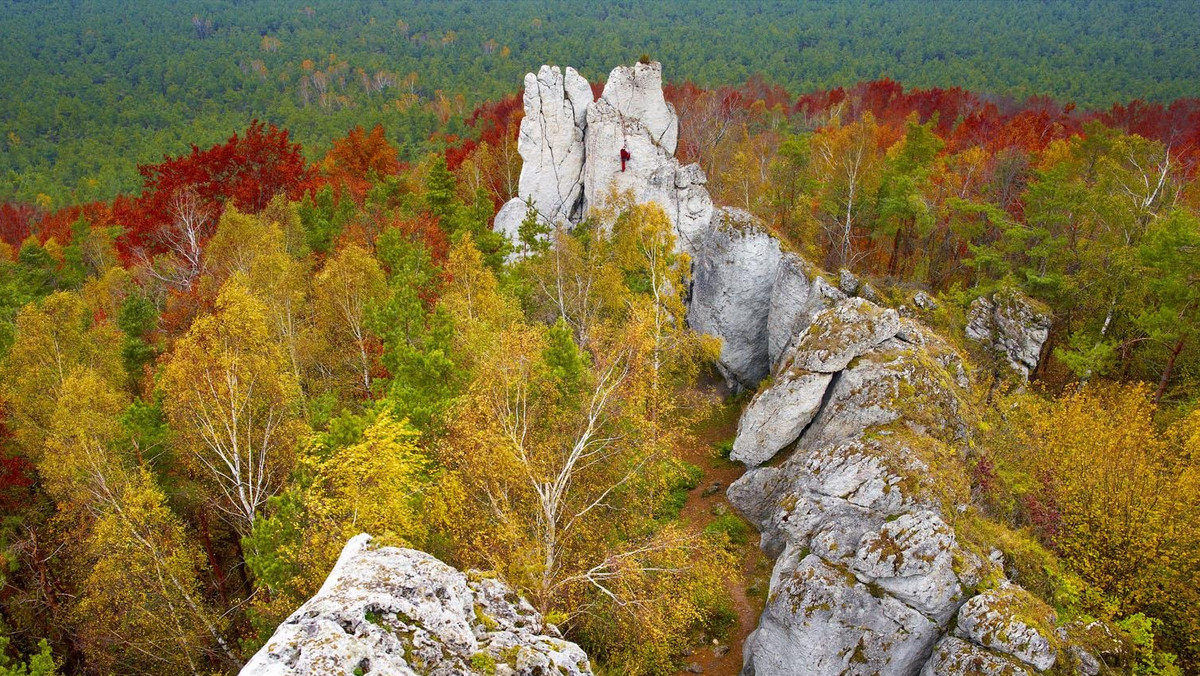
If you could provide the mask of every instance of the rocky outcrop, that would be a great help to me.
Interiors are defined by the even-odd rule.
[[[542,65],[537,74],[530,73],[525,76],[523,100],[525,115],[521,122],[517,148],[523,162],[519,182],[518,195],[503,206],[495,218],[494,229],[507,235],[516,242],[520,224],[527,215],[527,203],[531,200],[543,221],[550,224],[578,222],[582,209],[582,177],[585,155],[584,136],[587,124],[587,112],[593,100],[590,84],[574,69],[569,67],[564,71],[555,66]]]
[[[660,204],[675,226],[678,244],[682,250],[694,255],[713,216],[713,204],[706,188],[706,177],[698,165],[681,166],[674,156],[678,138],[678,117],[663,96],[661,63],[653,62],[618,67],[610,72],[603,94],[588,110],[587,158],[584,168],[584,206],[587,211],[602,209],[613,198],[623,194],[631,195],[638,203],[654,202]],[[629,160],[621,162],[622,150],[628,153]]]
[[[835,375],[845,369],[851,361],[897,334],[900,328],[899,315],[892,309],[884,310],[862,299],[842,299],[810,321],[797,339],[808,347],[802,351],[794,351],[775,370],[776,383],[756,396],[739,421],[739,431],[730,457],[752,468],[768,461],[779,451],[796,440],[813,419],[824,401],[825,394]]]
[[[751,215],[741,210],[725,208],[715,212],[694,256],[692,296],[687,315],[688,324],[696,331],[721,338],[723,343],[717,366],[734,390],[754,387],[768,374],[768,321],[772,294],[782,254],[779,242]]]
[[[795,447],[779,465],[754,467],[728,490],[732,503],[759,527],[767,554],[777,555],[766,611],[745,648],[746,672],[758,675],[868,673],[914,674],[920,671],[971,587],[980,580],[988,564],[959,546],[954,532],[943,517],[949,505],[966,498],[966,477],[946,470],[955,463],[954,441],[961,430],[965,394],[947,367],[960,359],[949,346],[915,326],[904,327],[913,342],[899,338],[902,327],[897,313],[857,298],[840,300],[812,318],[776,371],[774,382],[751,402],[742,420],[772,419],[779,433],[770,438],[775,445]],[[772,391],[812,379],[814,372],[831,376],[818,411],[793,439],[783,432],[785,411]],[[747,454],[758,442],[751,426],[742,424],[734,448]],[[775,454],[768,446],[758,458]]]
[[[240,676],[353,676],[357,674],[418,675],[503,674],[580,676],[592,673],[587,656],[576,644],[564,640],[531,606],[500,581],[463,574],[423,552],[392,547],[373,547],[367,534],[351,538],[320,591],[287,619],[242,670]]]
[[[562,225],[569,230],[592,210],[601,209],[614,197],[628,195],[637,203],[658,203],[675,225],[678,246],[693,255],[711,223],[714,207],[706,187],[706,177],[698,164],[681,166],[674,156],[678,138],[678,118],[662,92],[662,65],[656,62],[617,67],[610,73],[600,100],[593,101],[589,83],[573,69],[544,66],[535,74],[525,75],[524,111],[518,146],[523,163],[517,196],[501,207],[493,227],[517,243],[519,227],[528,213],[527,200],[532,199],[540,217],[545,223]],[[622,164],[622,151],[627,152],[629,159]]]
[[[1032,676],[1032,672],[1022,663],[1014,659],[994,653],[971,643],[949,635],[935,646],[933,653],[920,672],[920,676]]]
[[[728,491],[732,504],[762,532],[761,548],[775,560],[766,606],[743,651],[745,676],[814,676],[828,674],[1031,674],[1047,672],[1065,658],[1082,673],[1098,660],[1054,629],[1053,612],[1029,593],[1005,580],[1001,562],[980,556],[960,539],[952,525],[969,503],[969,484],[962,459],[973,428],[971,372],[959,351],[914,320],[861,297],[864,285],[843,276],[837,289],[803,261],[785,254],[777,267],[768,322],[768,353],[777,348],[771,382],[752,399],[742,416],[731,456],[749,469]]]
[[[975,644],[1013,657],[1038,671],[1045,671],[1054,666],[1057,658],[1053,633],[1054,617],[1051,610],[1023,589],[1010,584],[1003,584],[999,588],[987,591],[968,600],[959,611],[955,634]]]
[[[992,295],[978,298],[970,305],[966,330],[967,337],[976,342],[998,363],[1005,364],[1022,379],[1027,379],[1038,364],[1043,346],[1049,335],[1051,320],[1049,313],[1040,304],[1021,293],[1011,290],[1001,290]]]
[[[777,276],[772,288],[767,327],[768,356],[772,371],[777,367],[781,358],[808,326],[813,317],[836,302],[845,299],[846,295],[835,286],[831,284],[810,264],[795,253],[787,252],[782,255],[778,268]]]

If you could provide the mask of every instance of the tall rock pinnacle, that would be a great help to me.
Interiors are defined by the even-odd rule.
[[[674,156],[678,138],[678,118],[662,92],[662,65],[656,62],[617,67],[610,74],[601,98],[593,103],[587,81],[573,69],[542,66],[538,73],[525,75],[524,113],[518,146],[523,162],[517,196],[504,205],[496,216],[494,229],[517,242],[519,226],[527,213],[527,200],[532,199],[540,218],[548,224],[560,224],[570,229],[595,209],[602,209],[611,195],[630,194],[636,202],[656,202],[662,206],[676,228],[680,248],[691,253],[711,222],[714,205],[705,187],[706,177],[698,165],[681,166]]]

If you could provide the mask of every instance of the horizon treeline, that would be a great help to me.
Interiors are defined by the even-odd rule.
[[[478,104],[504,96],[541,62],[575,66],[592,81],[602,80],[612,67],[647,54],[665,63],[667,80],[706,87],[736,86],[757,73],[796,94],[888,77],[914,87],[961,87],[1008,101],[1042,95],[1093,110],[1137,99],[1161,103],[1195,94],[1200,77],[1200,19],[1187,2],[1095,3],[1073,0],[1027,3],[952,0],[873,3],[830,2],[672,3],[512,0],[505,2],[314,2],[298,0],[270,3],[199,2],[42,1],[0,3],[0,73],[7,89],[0,103],[0,198],[57,207],[113,197],[141,185],[134,166],[216,143],[258,119],[289,129],[314,162],[349,128],[383,123],[402,160],[411,161],[438,147],[434,133],[461,134],[463,118]]]

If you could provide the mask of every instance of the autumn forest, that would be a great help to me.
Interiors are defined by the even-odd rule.
[[[569,231],[528,220],[515,243],[491,228],[497,209],[518,194],[522,75],[544,62],[579,66],[598,96],[608,69],[646,54],[663,63],[666,99],[678,115],[680,161],[700,164],[714,202],[750,211],[787,247],[827,270],[850,269],[896,307],[922,292],[936,300],[924,321],[959,341],[972,300],[1001,290],[1025,293],[1053,318],[1042,358],[1026,385],[991,377],[981,396],[985,412],[968,454],[973,509],[959,536],[997,544],[1030,590],[1066,619],[1095,617],[1124,627],[1138,648],[1125,673],[1182,674],[1200,671],[1200,145],[1196,12],[1167,2],[1153,18],[1118,3],[758,3],[744,13],[727,3],[686,3],[653,21],[654,3],[504,3],[0,3],[4,83],[0,101],[0,539],[0,674],[233,674],[324,581],[347,539],[360,532],[503,578],[608,674],[677,674],[697,644],[735,640],[741,607],[727,580],[747,578],[745,594],[760,611],[766,582],[750,526],[733,511],[691,516],[688,501],[727,460],[738,413],[753,393],[729,393],[713,365],[721,344],[684,324],[691,269],[661,208],[623,203]],[[1000,28],[968,45],[969,14]]]

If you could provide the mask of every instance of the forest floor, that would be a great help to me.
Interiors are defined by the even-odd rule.
[[[685,667],[680,674],[701,673],[711,676],[738,676],[742,666],[742,647],[747,637],[756,626],[761,613],[770,572],[770,561],[759,551],[759,534],[747,525],[748,539],[733,552],[738,559],[739,574],[728,579],[725,583],[732,598],[736,619],[727,636],[697,648],[683,660]],[[694,444],[683,454],[683,459],[701,468],[703,475],[698,485],[689,492],[680,516],[683,523],[698,533],[723,513],[737,514],[726,497],[727,488],[745,472],[744,466],[721,455],[718,444],[733,440],[745,401],[727,399],[696,427]]]

